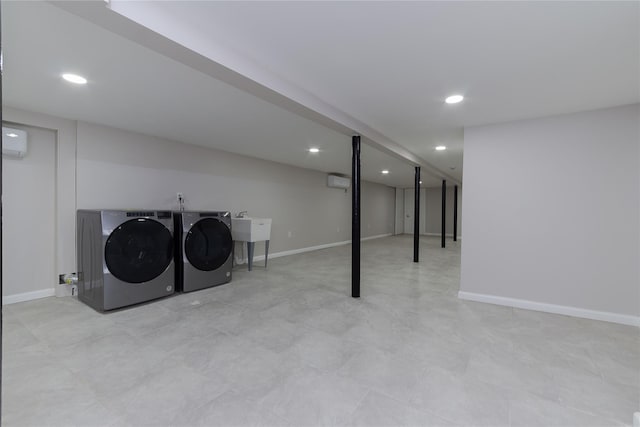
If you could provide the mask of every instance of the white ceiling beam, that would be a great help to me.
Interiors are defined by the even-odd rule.
[[[430,164],[390,138],[324,101],[315,95],[285,80],[248,59],[208,39],[204,40],[197,33],[182,25],[151,2],[136,2],[113,0],[107,3],[100,1],[81,2],[73,1],[55,1],[51,3],[77,16],[183,64],[291,112],[325,126],[347,136],[360,135],[364,143],[406,162],[413,166],[421,166],[423,172],[439,179],[444,179],[455,184],[461,184],[455,178]]]

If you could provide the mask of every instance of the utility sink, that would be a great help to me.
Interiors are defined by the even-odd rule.
[[[240,218],[232,218],[232,238],[236,241],[254,242],[263,241],[270,241],[270,234],[272,219],[270,218],[260,218],[242,217]]]

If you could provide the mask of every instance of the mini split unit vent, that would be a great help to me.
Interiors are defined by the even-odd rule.
[[[5,127],[2,127],[2,155],[17,158],[21,158],[25,156],[27,152],[27,132],[22,130]]]
[[[348,189],[350,186],[350,178],[332,174],[327,175],[327,186],[333,188]]]

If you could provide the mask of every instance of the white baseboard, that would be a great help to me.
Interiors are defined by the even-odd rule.
[[[308,252],[351,244],[351,240],[346,240],[348,241],[343,241],[308,247],[272,253],[269,253],[269,259],[283,257]],[[389,232],[388,234],[384,234],[361,238],[361,241],[366,241],[381,238],[392,236]],[[263,254],[258,256],[254,256],[253,261],[262,261],[266,258]],[[247,258],[243,258],[238,264],[243,264],[247,263]]]
[[[38,299],[53,296],[55,296],[55,291],[54,287],[49,289],[44,289],[36,291],[29,292],[17,294],[9,295],[3,297],[3,305],[13,304],[16,303]]]
[[[363,238],[361,238],[361,241],[365,241],[372,240],[380,238],[389,237],[394,235],[391,233],[386,233],[388,234],[383,234],[371,236]],[[351,243],[351,241],[348,241],[348,243]]]
[[[575,307],[551,304],[519,299],[460,291],[457,296],[461,299],[492,304],[557,314],[622,324],[640,327],[640,317],[609,312],[586,309]]]
[[[440,237],[441,235],[441,233],[421,233],[422,236],[433,236]],[[445,237],[449,238],[453,238],[453,234],[451,233],[449,234],[445,233]],[[460,234],[458,237],[457,235],[457,240],[462,240],[462,236]]]

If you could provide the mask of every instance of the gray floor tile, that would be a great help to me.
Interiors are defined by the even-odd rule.
[[[271,408],[278,415],[290,421],[293,425],[300,426],[334,425],[345,423],[354,412],[357,406],[367,392],[366,388],[355,382],[346,378],[330,374],[323,373],[313,369],[302,368],[291,374],[277,387],[270,392],[261,400],[261,404]]]
[[[560,403],[554,402],[532,395],[525,395],[518,393],[511,397],[510,410],[510,414],[511,426],[516,427],[566,426],[581,427],[598,427],[617,426],[624,425],[610,419],[606,419],[564,406]]]
[[[123,415],[124,420],[133,425],[177,425],[184,415],[211,401],[229,389],[229,385],[220,378],[214,381],[211,377],[205,377],[191,369],[177,365],[149,375],[141,379],[132,387],[124,393],[111,397],[103,403],[114,411]]]
[[[509,394],[506,390],[439,368],[429,369],[429,370],[419,378],[409,391],[409,399],[415,407],[428,411],[456,424],[482,426],[505,426],[509,424]]]
[[[360,427],[389,427],[393,426],[395,427],[450,426],[456,425],[455,424],[427,412],[419,411],[408,405],[378,393],[371,391],[359,405],[348,424],[349,425]]]
[[[212,401],[207,403],[196,409],[181,415],[175,422],[180,425],[216,427],[234,427],[238,426],[247,427],[294,427],[294,425],[274,414],[270,409],[265,407],[257,402],[246,400],[242,395],[235,392],[227,392]]]
[[[639,328],[458,300],[460,244],[439,248],[439,239],[422,238],[422,261],[418,264],[412,263],[412,240],[409,235],[363,242],[362,298],[350,298],[350,248],[346,246],[270,260],[269,269],[236,267],[231,284],[160,300],[107,314],[98,313],[73,298],[48,298],[4,307],[3,398],[3,425],[114,425],[301,426],[312,425],[488,425],[591,426],[630,425],[633,411],[640,409],[640,334]]]
[[[7,319],[6,317],[3,321],[3,335],[4,345],[9,349],[13,351],[21,349],[38,343],[40,341],[16,318]]]

